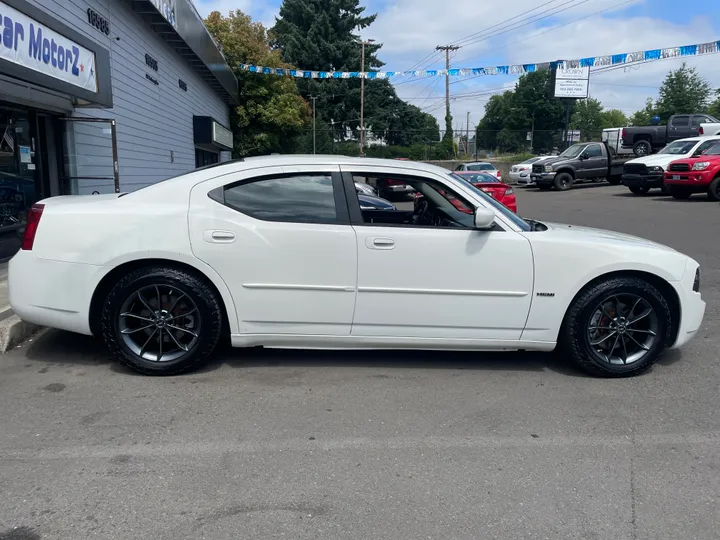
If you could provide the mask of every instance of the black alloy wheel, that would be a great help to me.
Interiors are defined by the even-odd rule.
[[[223,317],[221,303],[216,292],[205,279],[192,272],[170,267],[151,267],[134,270],[118,281],[109,293],[102,312],[101,324],[104,340],[116,358],[129,368],[140,373],[154,375],[173,375],[195,368],[207,360],[219,342],[223,327]]]

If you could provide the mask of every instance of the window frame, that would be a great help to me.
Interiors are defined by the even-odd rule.
[[[253,219],[264,222],[291,223],[310,225],[350,225],[350,218],[345,190],[340,171],[300,171],[265,174],[223,184],[207,192],[209,198],[235,212]],[[298,221],[294,219],[279,219],[262,217],[248,213],[235,207],[228,203],[225,197],[225,191],[240,186],[263,181],[291,178],[300,176],[330,176],[336,213],[336,220],[332,221],[319,219],[310,221]]]
[[[477,210],[478,205],[466,195],[436,179],[416,172],[371,172],[367,170],[352,168],[345,168],[341,173],[345,191],[351,225],[367,227],[383,227],[407,229],[424,229],[467,232],[478,230],[471,227],[442,227],[426,225],[388,223],[365,223],[357,196],[354,190],[354,175],[377,176],[383,174],[402,180],[406,178],[422,180],[435,186],[440,186],[444,189],[453,193],[470,206]],[[496,214],[493,228],[483,232],[504,232],[511,230],[501,218]],[[494,212],[493,208],[488,208]]]
[[[602,145],[598,143],[591,143],[586,146],[582,153],[582,154],[586,155],[587,158],[600,158],[604,157],[603,154],[602,149]],[[588,150],[592,148],[597,148],[598,152],[600,152],[596,155],[591,156],[587,154]]]

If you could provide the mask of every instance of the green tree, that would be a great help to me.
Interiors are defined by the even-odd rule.
[[[271,33],[274,47],[279,50],[284,60],[302,69],[318,71],[360,71],[362,66],[360,37],[359,33],[375,21],[376,15],[365,15],[365,8],[359,5],[359,0],[284,0]],[[422,112],[399,99],[393,87],[387,79],[367,79],[364,86],[364,125],[371,135],[383,138],[388,144],[405,146],[439,140],[439,128],[433,116]],[[316,111],[319,124],[333,127],[336,140],[343,141],[349,132],[357,137],[360,115],[361,83],[359,79],[298,79],[297,86],[304,97],[317,96]],[[377,55],[382,46],[376,42],[365,45],[365,71],[374,71],[384,65]]]
[[[648,97],[644,108],[636,112],[628,119],[631,126],[640,126],[649,125],[652,123],[652,119],[656,114],[656,108],[654,103],[652,99]]]
[[[599,136],[602,129],[603,118],[602,117],[603,109],[602,104],[599,100],[592,98],[578,101],[575,106],[575,111],[571,120],[571,125],[573,129],[580,130],[583,141],[590,141],[594,139],[599,140]]]
[[[674,114],[693,113],[705,112],[711,97],[712,89],[705,79],[699,75],[695,67],[688,67],[684,62],[681,67],[676,70],[669,72],[659,90],[659,97],[656,104],[657,113],[664,123]]]
[[[602,112],[601,115],[601,129],[606,129],[610,128],[623,127],[628,125],[629,121],[626,115],[621,111],[617,109],[610,109]]]
[[[519,79],[515,89],[506,91],[502,94],[492,96],[486,105],[484,118],[479,123],[477,131],[478,148],[497,149],[504,151],[519,152],[528,149],[527,134],[534,127],[533,151],[538,152],[548,151],[561,144],[561,136],[565,123],[565,104],[559,100],[551,98],[551,78],[548,70],[524,74]]]
[[[720,89],[715,91],[715,99],[708,108],[708,113],[716,118],[720,119]]]
[[[294,138],[300,133],[310,117],[310,110],[306,102],[299,96],[293,78],[261,76],[236,69],[235,73],[240,85],[239,98],[240,104],[232,110],[231,121],[235,144],[234,155],[238,157],[276,152],[291,152]],[[252,21],[251,17],[237,10],[225,17],[216,11],[211,13],[205,21],[206,26],[211,35],[221,44],[223,53],[229,65],[234,66],[243,63],[281,67],[291,67],[282,63],[279,52],[271,50],[266,30],[262,24]]]

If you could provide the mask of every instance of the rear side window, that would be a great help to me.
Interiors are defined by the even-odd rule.
[[[694,153],[697,154],[701,154],[703,153],[710,148],[714,147],[714,146],[718,145],[719,141],[715,139],[716,140],[706,141],[700,144],[697,148]]]
[[[677,116],[673,118],[672,122],[672,126],[675,127],[685,127],[689,126],[689,117],[687,116]]]
[[[477,164],[469,165],[467,166],[467,170],[472,171],[490,171],[495,170],[495,167],[490,164],[487,163],[483,164]]]
[[[263,220],[308,223],[337,223],[338,219],[332,179],[329,174],[299,174],[280,177],[269,177],[227,186],[224,191],[224,201],[227,206],[252,217]]]

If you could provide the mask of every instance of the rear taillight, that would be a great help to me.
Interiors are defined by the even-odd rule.
[[[621,132],[621,138],[624,139],[626,135],[626,132],[624,128],[623,128]]]
[[[498,178],[501,179],[501,171],[497,170],[496,173]]]
[[[704,130],[702,126],[700,126],[699,129],[699,133],[700,135],[704,135]]]
[[[26,227],[21,248],[23,250],[32,250],[39,223],[44,209],[44,204],[34,204],[31,208],[28,215]]]

